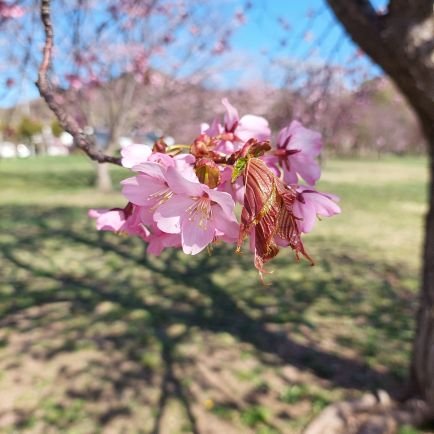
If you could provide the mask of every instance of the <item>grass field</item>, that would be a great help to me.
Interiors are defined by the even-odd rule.
[[[232,249],[218,245],[211,256],[206,253],[190,258],[177,251],[168,251],[158,258],[147,256],[143,242],[97,231],[87,217],[88,207],[115,206],[124,203],[119,193],[102,195],[92,188],[94,173],[91,163],[80,157],[11,161],[0,162],[0,433],[137,434],[211,433],[216,434],[255,433],[259,434],[298,433],[327,403],[377,389],[395,390],[405,378],[417,304],[419,257],[426,190],[426,161],[421,158],[387,158],[373,161],[337,160],[326,162],[320,189],[341,195],[342,215],[319,223],[315,231],[304,240],[317,265],[296,264],[290,252],[284,250],[269,268],[275,271],[268,279],[270,286],[261,286],[249,254],[233,255]],[[126,174],[120,169],[113,170],[116,181]],[[404,427],[401,434],[421,432]]]

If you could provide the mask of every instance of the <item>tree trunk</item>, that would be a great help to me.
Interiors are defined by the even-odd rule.
[[[413,345],[413,352],[411,365],[410,386],[413,392],[424,400],[432,410],[433,417],[434,419],[434,124],[428,119],[424,127],[425,132],[429,141],[430,167],[429,196],[429,210],[426,216],[425,225],[425,238],[423,258],[422,285],[420,295],[416,334]]]
[[[108,192],[112,191],[112,182],[108,164],[102,164],[96,163],[97,177],[96,182],[96,186],[99,191],[104,192]]]
[[[429,169],[430,180],[429,189],[429,210],[426,216],[422,279],[419,308],[416,320],[417,324],[410,370],[410,390],[414,396],[422,398],[428,406],[432,419],[434,419],[434,43],[434,12],[431,0],[389,0],[386,13],[377,13],[369,0],[327,0],[330,7],[353,39],[392,79],[405,96],[417,115],[427,142],[430,160]]]
[[[97,163],[96,166],[97,173],[96,186],[99,191],[104,192],[109,192],[113,190],[112,181],[109,169],[109,165],[105,164]],[[112,154],[118,147],[118,136],[112,130],[110,140],[108,145],[105,150],[108,154]]]

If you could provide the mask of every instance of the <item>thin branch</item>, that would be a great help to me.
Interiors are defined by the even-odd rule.
[[[360,32],[369,32],[369,36],[376,39],[380,37],[379,33],[380,33],[382,25],[381,17],[376,11],[369,0],[326,0],[340,21],[344,16],[346,19],[343,23],[345,26],[345,21],[351,22],[351,25]]]
[[[50,67],[52,59],[53,43],[53,28],[51,18],[51,9],[50,0],[41,0],[40,12],[45,34],[45,42],[43,50],[43,58],[40,65],[36,84],[42,97],[46,102],[49,107],[56,116],[60,124],[64,130],[71,134],[77,147],[84,151],[91,159],[100,163],[109,163],[121,165],[121,158],[107,155],[96,149],[94,144],[89,137],[80,127],[78,123],[61,105],[58,100],[58,96],[53,89],[48,78],[48,71]]]

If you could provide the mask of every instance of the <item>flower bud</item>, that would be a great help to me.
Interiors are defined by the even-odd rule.
[[[164,141],[164,139],[162,138],[158,138],[160,139],[156,140],[153,146],[152,151],[164,154],[166,153],[167,145]]]
[[[200,182],[206,185],[211,188],[216,188],[220,184],[221,178],[220,171],[218,166],[215,162],[208,158],[202,158],[198,160],[195,166],[195,171],[198,178]]]

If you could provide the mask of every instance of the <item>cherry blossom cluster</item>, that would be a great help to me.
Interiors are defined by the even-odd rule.
[[[0,0],[0,19],[16,19],[22,17],[25,13],[25,12],[24,8],[18,5],[11,2],[7,2],[3,0]]]
[[[211,124],[202,124],[200,133],[190,145],[167,146],[161,139],[152,148],[139,144],[132,144],[122,149],[122,165],[133,172],[133,176],[122,181],[122,193],[128,201],[126,207],[107,210],[90,210],[89,215],[96,220],[97,229],[138,236],[147,243],[147,253],[158,255],[167,247],[182,248],[184,253],[194,255],[217,242],[234,243],[237,251],[241,250],[244,240],[248,238],[256,267],[262,275],[265,263],[278,254],[280,247],[290,247],[298,257],[303,256],[313,263],[303,246],[302,235],[312,231],[318,216],[326,217],[339,214],[338,197],[317,191],[314,186],[320,177],[321,171],[317,159],[321,151],[322,143],[320,134],[306,128],[298,121],[293,121],[279,132],[272,146],[270,129],[266,118],[248,114],[241,117],[227,99],[222,100],[225,110],[223,119],[216,118]]]

